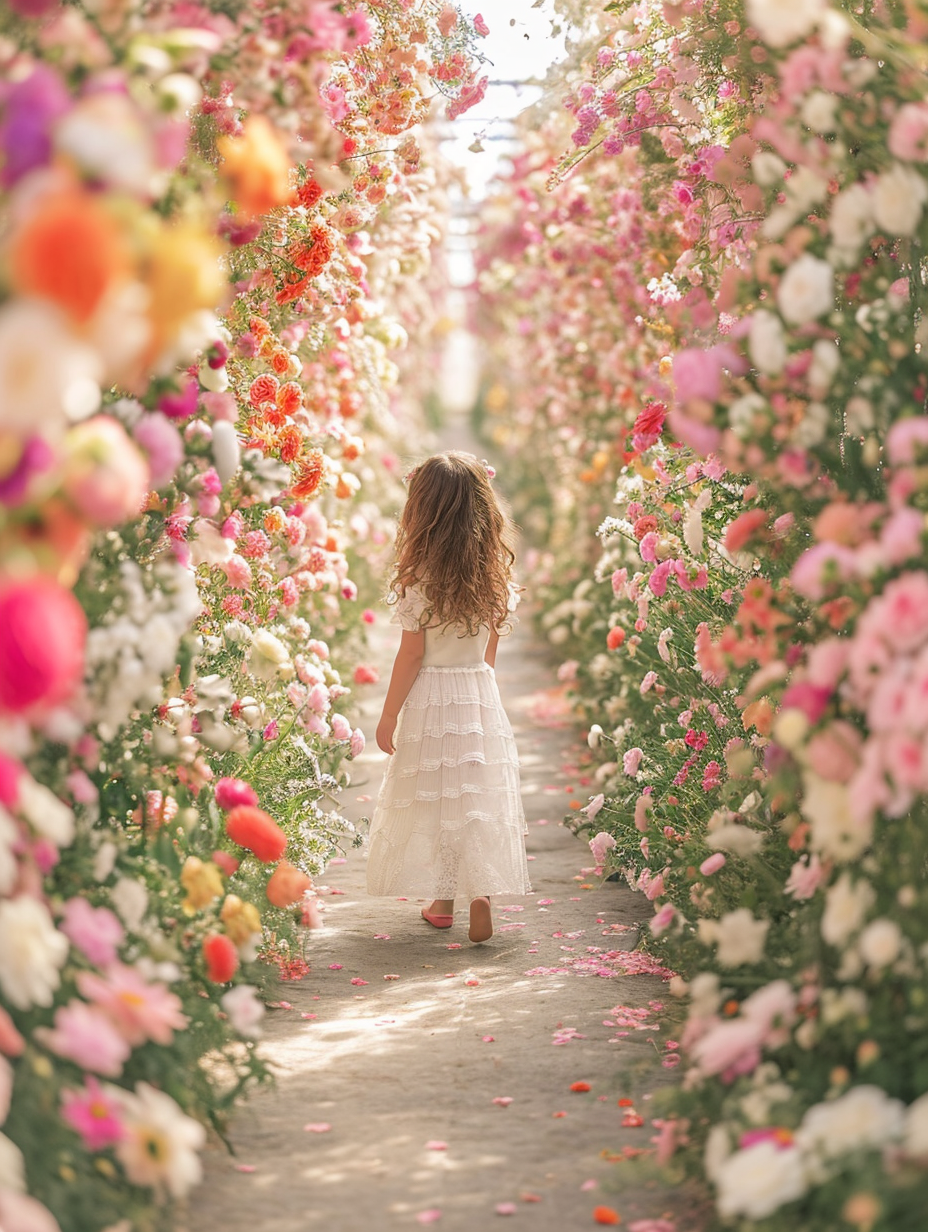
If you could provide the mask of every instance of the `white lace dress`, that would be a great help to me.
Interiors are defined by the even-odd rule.
[[[369,894],[448,899],[500,894],[521,895],[530,892],[524,842],[526,827],[521,799],[518,755],[510,723],[501,702],[494,671],[484,660],[490,632],[483,625],[474,637],[459,626],[426,627],[424,660],[400,713],[394,740],[396,750],[389,761],[371,823],[367,883]],[[424,604],[422,595],[411,587],[396,605],[390,622],[415,632]]]

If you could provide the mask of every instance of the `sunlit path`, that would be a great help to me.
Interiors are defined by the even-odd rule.
[[[648,1002],[666,1000],[666,986],[657,975],[621,976],[603,955],[634,946],[643,905],[627,889],[580,874],[591,863],[587,847],[559,823],[574,792],[585,801],[590,791],[568,770],[571,730],[563,724],[554,671],[525,620],[500,655],[499,677],[521,753],[534,894],[496,906],[496,936],[480,948],[466,941],[466,909],[449,932],[434,931],[418,918],[419,904],[365,896],[363,852],[326,872],[325,928],[312,934],[307,955],[313,970],[301,982],[280,985],[281,1008],[269,1012],[265,1048],[279,1075],[277,1089],[254,1097],[233,1124],[234,1160],[218,1145],[207,1158],[207,1180],[194,1196],[188,1227],[221,1226],[229,1231],[270,1225],[278,1232],[318,1228],[414,1227],[429,1219],[465,1232],[509,1202],[538,1229],[589,1227],[597,1203],[621,1208],[624,1218],[661,1213],[659,1193],[639,1188],[633,1165],[609,1163],[600,1153],[649,1146],[648,1095],[663,1073],[657,1059],[664,1046]],[[360,760],[347,804],[355,818],[369,811],[384,758],[375,749]],[[648,1028],[621,1036],[609,1009],[619,1004],[642,1008]],[[619,1098],[633,1098],[646,1124],[623,1128]],[[366,700],[364,722],[369,731],[379,711],[380,697]],[[613,978],[575,972],[568,964],[579,963]],[[590,1092],[571,1092],[571,1084],[586,1081]]]

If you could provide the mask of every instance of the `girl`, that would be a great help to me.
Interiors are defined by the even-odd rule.
[[[510,725],[501,702],[493,669],[499,636],[510,631],[518,595],[510,580],[514,555],[505,541],[506,522],[492,489],[487,466],[468,453],[453,451],[431,457],[408,476],[408,497],[397,536],[395,573],[387,602],[394,606],[392,621],[404,629],[376,736],[379,748],[391,755],[372,820],[367,880],[369,894],[435,898],[421,916],[436,928],[451,928],[455,896],[470,898],[469,939],[482,943],[493,935],[489,894],[521,895],[530,892],[524,844],[526,828],[521,801],[518,758]]]

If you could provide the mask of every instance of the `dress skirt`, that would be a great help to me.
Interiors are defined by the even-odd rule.
[[[531,892],[524,846],[526,827],[521,799],[518,756],[511,726],[502,704],[494,671],[487,663],[421,667],[399,716],[392,755],[382,783],[371,825],[367,885],[369,894],[447,899],[500,894],[519,895]]]

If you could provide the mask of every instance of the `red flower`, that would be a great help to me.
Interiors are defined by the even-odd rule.
[[[238,953],[230,938],[223,934],[210,934],[203,940],[202,951],[207,968],[207,975],[210,981],[219,984],[229,983],[239,966]]]
[[[310,210],[323,196],[323,190],[319,183],[312,178],[308,178],[305,182],[298,187],[296,195],[299,204]]]
[[[622,645],[626,637],[625,630],[619,626],[615,626],[609,630],[607,637],[607,645],[610,650],[616,650]]]
[[[591,1090],[591,1087],[589,1083],[580,1081],[571,1084],[569,1089],[573,1092],[587,1092]]]
[[[226,820],[226,832],[232,841],[253,852],[259,860],[265,863],[274,863],[281,859],[287,847],[287,838],[284,832],[269,815],[259,808],[248,805],[239,805],[231,810]]]
[[[593,1219],[597,1224],[606,1225],[617,1225],[621,1222],[621,1218],[617,1212],[612,1208],[604,1206],[597,1206],[593,1212]]]
[[[653,402],[646,405],[638,415],[633,425],[633,434],[654,435],[659,435],[663,426],[667,411],[666,406],[659,402]]]

